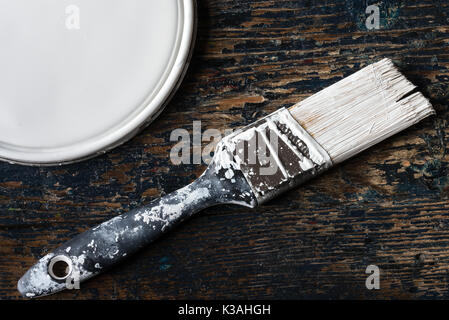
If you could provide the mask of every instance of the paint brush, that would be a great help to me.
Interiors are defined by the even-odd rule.
[[[146,206],[123,214],[77,236],[37,262],[18,282],[18,289],[24,297],[37,297],[54,293],[97,275],[144,247],[180,223],[203,209],[220,204],[235,204],[253,208],[316,176],[332,166],[342,162],[381,141],[435,113],[430,103],[394,66],[390,60],[384,59],[361,70],[289,108],[283,108],[264,118],[223,138],[216,148],[214,157],[205,172],[196,181],[185,187],[152,202]]]

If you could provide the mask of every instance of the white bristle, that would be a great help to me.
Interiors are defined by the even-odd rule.
[[[329,154],[334,163],[339,163],[349,158],[404,129],[435,113],[430,103],[421,93],[417,92],[401,99],[416,88],[400,73],[389,59],[384,59],[376,63],[372,64],[344,79],[291,107],[290,111],[292,115],[315,139]]]

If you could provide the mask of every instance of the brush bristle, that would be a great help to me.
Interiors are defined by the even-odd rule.
[[[302,101],[290,108],[291,114],[328,153],[335,164],[343,161],[431,115],[435,112],[428,100],[419,92],[409,94],[416,88],[396,68],[389,59],[384,59],[376,63],[372,64],[310,97]]]

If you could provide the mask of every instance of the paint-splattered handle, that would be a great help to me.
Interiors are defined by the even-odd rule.
[[[218,204],[231,203],[254,208],[257,204],[255,196],[241,170],[233,170],[225,160],[229,155],[225,149],[217,147],[218,154],[203,175],[191,184],[159,199],[155,200],[146,206],[118,216],[100,225],[81,234],[64,244],[53,252],[40,259],[19,281],[18,288],[24,297],[36,297],[55,293],[64,289],[76,287],[80,283],[104,271],[152,242],[178,224],[202,209]]]
[[[152,202],[147,206],[125,213],[81,234],[67,242],[50,254],[43,258],[25,274],[19,282],[18,288],[24,296],[32,297],[50,294],[64,289],[70,285],[74,286],[98,274],[149,244],[178,224],[200,210],[216,204],[217,198],[210,189],[211,183],[203,176],[191,184]],[[63,270],[57,270],[58,265],[63,265]]]
[[[148,205],[116,217],[78,236],[66,245],[72,247],[68,253],[71,257],[75,250],[78,257],[84,257],[83,269],[93,272],[109,267],[118,262],[123,258],[146,246],[177,225],[199,211],[215,204],[214,199],[203,180],[199,179],[190,185],[176,191],[161,198],[155,200]]]

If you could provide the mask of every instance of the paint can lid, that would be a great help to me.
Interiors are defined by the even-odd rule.
[[[195,23],[195,0],[95,0],[79,0],[75,2],[46,0],[13,0],[0,3],[0,141],[0,158],[10,162],[34,165],[50,165],[74,162],[95,156],[126,141],[158,115],[179,84],[187,66],[193,43]]]

